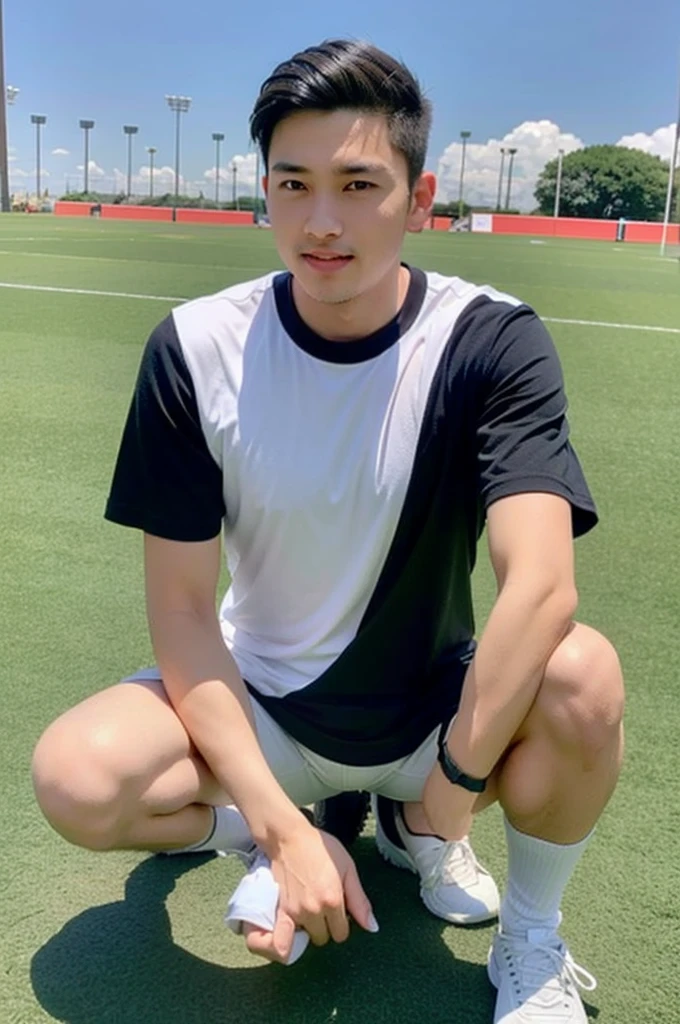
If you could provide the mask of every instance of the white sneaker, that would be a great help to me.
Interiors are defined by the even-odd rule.
[[[584,1008],[578,990],[593,991],[597,986],[596,978],[574,961],[560,937],[552,930],[534,929],[528,931],[526,940],[499,931],[494,938],[488,961],[488,973],[490,981],[498,990],[494,1024],[588,1024]]]
[[[376,839],[378,850],[389,863],[420,875],[420,895],[426,907],[435,915],[451,923],[462,925],[474,924],[494,919],[498,915],[500,899],[497,887],[491,875],[478,861],[467,837],[458,841],[446,841],[436,836],[424,836],[411,833],[406,826],[397,802],[373,795],[372,807],[376,822]]]

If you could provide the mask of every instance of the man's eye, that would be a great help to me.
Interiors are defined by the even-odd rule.
[[[347,189],[354,191],[366,191],[372,189],[376,187],[373,183],[367,181],[357,180],[358,181],[353,181],[348,184]]]
[[[292,191],[298,191],[304,189],[304,184],[300,181],[294,179],[290,179],[282,182],[280,186],[281,189]]]

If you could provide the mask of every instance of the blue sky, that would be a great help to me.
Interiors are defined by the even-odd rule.
[[[251,5],[204,0],[195,6],[170,0],[155,4],[119,0],[114,4],[77,0],[31,4],[24,0],[4,0],[6,82],[21,89],[8,113],[12,187],[31,187],[35,170],[33,112],[48,115],[43,137],[45,183],[54,194],[82,182],[83,146],[79,118],[97,121],[91,136],[91,184],[118,185],[127,166],[123,123],[139,124],[133,162],[136,191],[148,188],[145,147],[156,145],[159,183],[170,188],[174,154],[173,118],[164,101],[166,92],[192,96],[192,108],[183,121],[182,170],[189,189],[213,194],[215,171],[213,131],[225,132],[222,159],[223,194],[229,191],[225,166],[235,155],[244,192],[253,181],[254,157],[248,157],[248,116],[260,84],[276,63],[303,47],[335,35],[366,38],[403,59],[419,77],[434,105],[435,117],[427,165],[440,173],[441,198],[456,197],[460,159],[459,130],[472,131],[466,167],[466,194],[478,201],[495,193],[501,143],[517,145],[513,198],[529,208],[535,176],[560,146],[568,150],[599,142],[637,145],[668,158],[677,111],[680,70],[680,1],[672,0],[571,0],[571,4],[532,0],[486,0],[486,4],[436,0],[424,5],[378,0],[366,5],[270,0]]]

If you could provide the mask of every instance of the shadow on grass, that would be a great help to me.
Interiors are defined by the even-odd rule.
[[[259,1024],[275,1021],[285,1024],[389,1024],[421,1021],[430,1024],[489,1024],[493,1015],[493,994],[482,966],[458,960],[441,939],[444,925],[425,913],[408,887],[399,887],[400,876],[386,871],[374,853],[373,841],[363,839],[353,849],[361,875],[373,897],[382,932],[378,937],[355,931],[346,945],[309,950],[293,969],[263,964],[262,968],[230,968],[207,962],[174,944],[165,901],[180,876],[206,862],[199,857],[149,858],[137,866],[127,879],[125,900],[89,909],[69,922],[34,955],[31,966],[32,987],[41,1006],[55,1019],[73,1024]]]

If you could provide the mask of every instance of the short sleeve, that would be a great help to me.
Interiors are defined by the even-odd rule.
[[[201,541],[213,539],[220,531],[225,511],[221,470],[210,453],[201,427],[194,384],[182,352],[174,321],[171,315],[155,329],[145,347],[131,405],[124,429],[105,512],[108,520],[168,539],[182,541]]]
[[[596,509],[577,456],[570,442],[566,399],[560,362],[550,335],[538,316],[527,306],[512,307],[505,304],[490,304],[499,306],[495,328],[489,336],[492,340],[485,347],[479,387],[480,400],[477,415],[477,458],[479,494],[484,508],[503,497],[532,491],[558,494],[571,503],[574,537],[589,531],[597,522]]]

